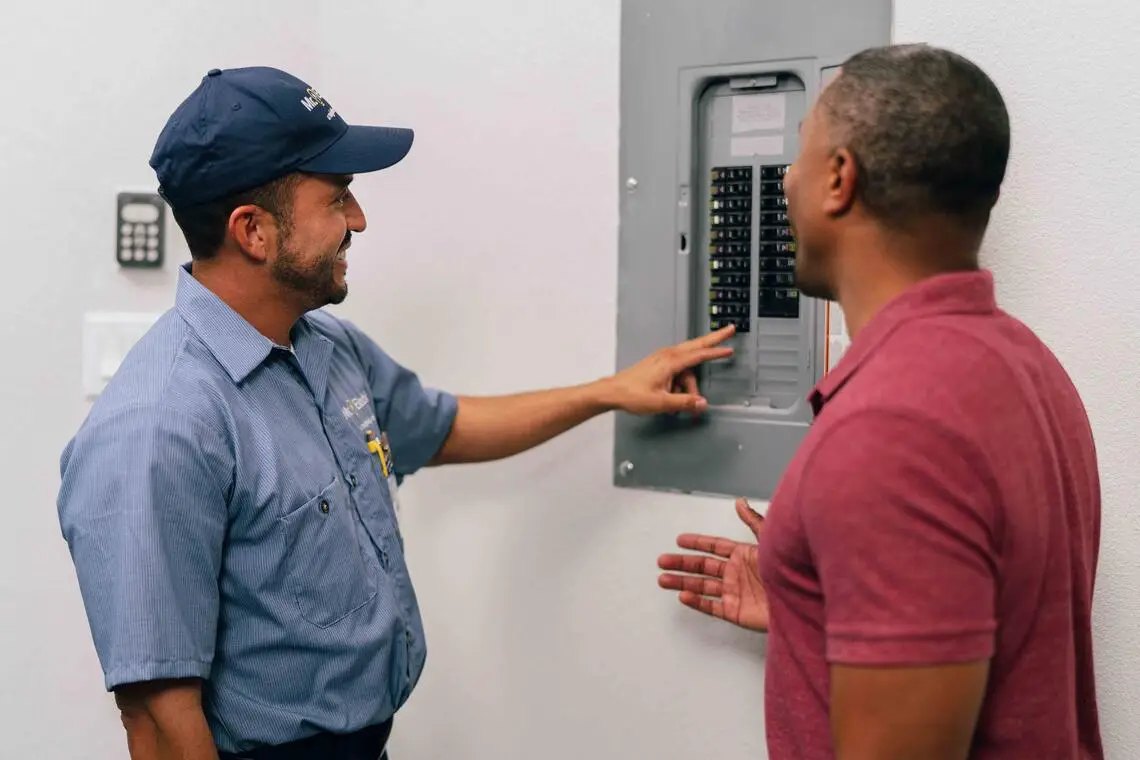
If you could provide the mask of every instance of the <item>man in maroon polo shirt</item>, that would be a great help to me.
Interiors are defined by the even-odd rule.
[[[802,124],[802,150],[785,183],[798,245],[797,278],[804,294],[837,301],[847,317],[852,344],[840,363],[810,394],[816,419],[762,518],[741,500],[737,513],[758,534],[758,545],[686,533],[678,544],[707,554],[663,555],[661,586],[680,592],[681,603],[746,627],[769,632],[765,690],[766,730],[771,760],[1083,760],[1103,757],[1097,712],[1090,619],[1100,531],[1100,493],[1093,439],[1081,399],[1056,357],[1025,325],[996,307],[992,276],[978,266],[978,251],[1004,176],[1010,141],[1008,115],[998,89],[979,68],[953,53],[925,46],[895,46],[863,52],[847,62]]]

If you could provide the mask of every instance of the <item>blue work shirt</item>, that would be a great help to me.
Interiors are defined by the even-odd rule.
[[[322,730],[344,732],[385,721],[407,700],[421,673],[426,653],[421,616],[405,562],[403,544],[380,459],[367,447],[366,433],[387,434],[398,478],[413,473],[433,457],[450,431],[458,403],[452,395],[428,388],[350,323],[318,310],[301,318],[292,333],[293,351],[274,345],[182,268],[175,304],[131,351],[62,455],[59,521],[71,553],[107,690],[129,682],[186,677],[203,677],[205,713],[219,749],[230,752],[294,740]]]

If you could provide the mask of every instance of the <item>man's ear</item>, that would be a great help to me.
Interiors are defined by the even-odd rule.
[[[858,179],[858,167],[854,157],[847,148],[839,148],[829,159],[827,173],[827,187],[825,188],[824,211],[831,216],[841,216],[847,213],[855,203]]]
[[[244,255],[259,263],[267,261],[274,237],[274,222],[272,216],[263,209],[255,205],[247,204],[233,209],[228,221],[228,230],[229,236]]]

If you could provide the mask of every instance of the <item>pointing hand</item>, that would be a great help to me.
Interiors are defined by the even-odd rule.
[[[643,415],[660,413],[701,412],[707,407],[707,401],[700,395],[693,368],[707,361],[729,357],[734,353],[732,347],[719,345],[735,334],[735,327],[730,325],[710,334],[659,350],[632,366],[603,381],[606,394],[612,406],[634,414]]]

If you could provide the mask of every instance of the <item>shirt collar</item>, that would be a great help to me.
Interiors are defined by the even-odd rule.
[[[175,306],[181,316],[215,357],[236,384],[240,384],[276,350],[288,352],[287,348],[278,346],[262,334],[214,293],[199,282],[191,273],[189,263],[180,267]],[[309,325],[307,317],[301,317],[293,331],[294,354],[308,382],[315,394],[322,394],[327,378],[327,363],[332,351],[332,343]]]
[[[955,314],[987,314],[995,312],[997,307],[992,273],[986,270],[942,274],[928,278],[906,290],[883,306],[863,328],[852,342],[835,368],[818,382],[808,398],[814,412],[817,416],[822,408],[874,353],[897,328],[914,319]]]

